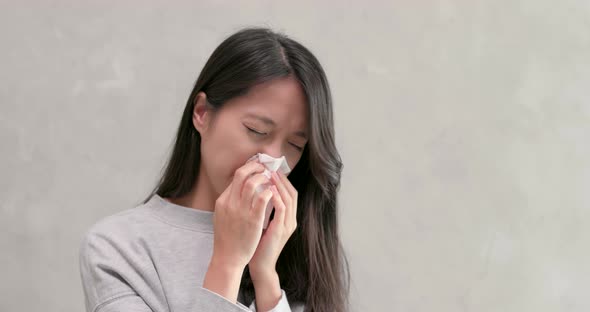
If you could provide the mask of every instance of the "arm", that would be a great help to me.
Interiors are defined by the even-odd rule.
[[[283,298],[278,275],[276,272],[274,272],[261,277],[256,280],[253,280],[255,291],[255,307],[260,311],[268,311],[272,309],[277,306],[281,299]]]
[[[257,299],[253,301],[249,307],[249,309],[255,312],[304,312],[305,306],[302,302],[289,303],[288,299],[284,290],[281,289],[281,296],[277,304],[269,310],[265,310],[257,309],[256,304]]]
[[[231,302],[236,303],[242,276],[243,269],[229,267],[220,263],[213,258],[210,263],[203,283],[203,287],[226,298]]]
[[[255,291],[255,299],[249,307],[252,311],[257,312],[304,312],[304,305],[298,302],[296,303],[290,304],[286,295],[285,291],[281,289],[278,274],[275,273],[259,279],[253,280]]]

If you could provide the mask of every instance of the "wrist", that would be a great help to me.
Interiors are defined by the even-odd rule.
[[[232,262],[230,261],[226,261],[227,257],[218,257],[214,254],[210,260],[209,267],[209,268],[213,268],[217,270],[223,271],[228,274],[238,272],[241,274],[246,266],[246,264],[240,265],[242,264]]]
[[[255,285],[257,284],[274,282],[279,280],[278,274],[275,269],[265,270],[261,270],[249,268],[250,275],[252,280]]]
[[[256,276],[252,276],[252,279],[254,286],[256,301],[257,311],[268,311],[273,309],[277,305],[281,298],[282,294],[278,273],[274,272],[268,272]]]
[[[210,263],[203,282],[203,287],[222,296],[235,303],[236,302],[243,271],[238,268],[240,267],[230,266],[211,261]]]

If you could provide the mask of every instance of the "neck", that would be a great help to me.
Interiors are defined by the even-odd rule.
[[[201,166],[199,170],[197,181],[194,185],[192,189],[186,194],[180,197],[176,198],[166,199],[176,204],[190,208],[206,211],[211,211],[212,213],[215,209],[215,202],[218,196],[216,196],[212,186],[210,183],[207,175]]]

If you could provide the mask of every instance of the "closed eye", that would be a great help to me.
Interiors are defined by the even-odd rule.
[[[247,126],[245,126],[248,130],[250,132],[256,135],[257,136],[264,136],[268,134],[269,133],[266,133],[260,132]],[[300,152],[305,148],[292,143],[288,143],[291,145],[295,148]]]
[[[245,126],[249,131],[257,135],[262,136],[266,135],[268,133],[263,133],[255,130],[246,126]]]
[[[303,147],[301,147],[295,144],[290,143],[291,145],[295,147],[298,151],[302,151],[303,149]]]

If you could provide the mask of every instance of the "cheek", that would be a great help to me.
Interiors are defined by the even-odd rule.
[[[214,192],[221,194],[225,189],[229,183],[226,183],[229,167],[231,164],[232,153],[233,153],[231,144],[227,144],[226,133],[217,132],[201,142],[201,157],[202,165],[206,171],[209,181],[211,184]]]
[[[223,151],[221,151],[216,160],[217,164],[217,171],[219,174],[219,183],[223,185],[223,191],[233,179],[236,170],[246,164],[247,160],[258,152],[255,145],[243,138],[240,139],[236,139],[230,143],[224,144]]]
[[[300,160],[301,159],[301,155],[299,155],[299,156],[295,158],[291,158],[287,159],[288,164],[291,171],[293,170]]]

